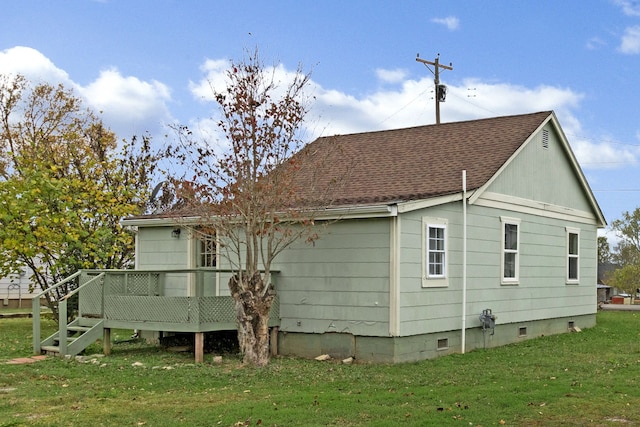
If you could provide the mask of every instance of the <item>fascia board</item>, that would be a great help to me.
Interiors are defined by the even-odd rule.
[[[601,209],[581,168],[561,127],[554,113],[553,112],[551,119],[560,137],[562,143],[569,156],[572,166],[578,177],[584,191],[587,196],[598,221],[598,227],[602,228],[606,227],[607,223]]]
[[[435,206],[441,205],[462,200],[463,196],[462,192],[458,193],[442,196],[435,197],[427,199],[398,203],[398,213],[404,213],[422,209]]]
[[[192,225],[198,224],[200,219],[199,217],[161,217],[159,218],[126,218],[120,221],[121,225],[126,226],[150,227],[165,226]]]
[[[397,216],[397,211],[394,205],[375,205],[373,206],[358,206],[335,208],[330,208],[310,211],[310,216],[317,220],[330,220],[353,219],[376,218]],[[123,226],[151,227],[189,225],[197,225],[201,222],[201,217],[163,217],[161,218],[133,218],[120,220]]]
[[[485,192],[481,198],[476,201],[475,206],[480,206],[512,211],[544,217],[579,222],[598,226],[598,220],[592,212],[588,212],[542,202],[515,197],[497,193]]]

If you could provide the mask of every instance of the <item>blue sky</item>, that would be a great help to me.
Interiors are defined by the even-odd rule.
[[[217,85],[229,59],[242,57],[243,49],[258,47],[266,63],[280,63],[277,73],[284,81],[299,64],[312,72],[312,94],[316,97],[305,129],[310,140],[319,135],[375,130],[434,123],[433,76],[415,57],[433,60],[439,52],[441,63],[453,63],[454,70],[441,72],[441,81],[450,87],[446,103],[440,105],[444,122],[554,109],[608,221],[640,206],[640,119],[640,2],[630,0],[442,1],[285,1],[101,0],[38,1],[16,0],[4,2],[0,30],[0,73],[21,73],[35,80],[61,82],[77,90],[91,108],[101,111],[106,122],[123,139],[146,131],[163,136],[169,123],[186,123],[212,138],[218,138],[211,123],[210,82]]]

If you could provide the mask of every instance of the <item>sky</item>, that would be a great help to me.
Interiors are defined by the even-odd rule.
[[[310,108],[304,130],[309,142],[319,136],[435,124],[432,70],[415,61],[415,56],[453,66],[453,70],[441,70],[440,81],[448,87],[447,100],[441,104],[441,122],[446,122],[554,110],[608,222],[640,206],[640,0],[434,1],[430,0],[220,1],[171,0],[8,0],[3,3],[0,25],[0,74],[20,73],[37,82],[62,83],[75,91],[122,138],[149,133],[159,140],[169,133],[169,124],[186,124],[208,138],[219,138],[211,117],[215,114],[211,88],[219,86],[230,60],[241,59],[245,51],[257,48],[266,65],[273,65],[276,78],[284,82],[299,68],[311,73]]]

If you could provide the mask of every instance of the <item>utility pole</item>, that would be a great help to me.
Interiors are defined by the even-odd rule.
[[[448,70],[453,70],[452,63],[449,64],[449,66],[440,64],[439,59],[440,54],[437,55],[434,62],[428,61],[420,58],[418,53],[415,61],[423,63],[434,75],[435,91],[435,102],[436,120],[436,124],[440,124],[440,102],[445,102],[446,96],[446,86],[440,84],[439,76],[439,72],[440,68]],[[434,66],[434,70],[431,70],[430,65]]]

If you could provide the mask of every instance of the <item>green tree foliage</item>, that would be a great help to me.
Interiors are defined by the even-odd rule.
[[[119,221],[124,217],[143,213],[148,203],[149,188],[157,163],[157,157],[152,153],[149,138],[135,138],[118,146],[116,138],[91,111],[83,108],[81,100],[66,88],[43,83],[32,85],[23,76],[0,76],[0,244],[0,277],[9,274],[24,266],[31,268],[35,273],[32,279],[33,290],[44,290],[82,268],[128,268],[133,260],[134,240],[132,233],[122,228]],[[47,301],[53,309],[58,295],[51,295]]]
[[[611,252],[610,245],[606,236],[598,236],[597,242],[598,248],[598,264],[609,264],[612,260],[612,256]]]
[[[615,251],[612,255],[613,262],[620,266],[614,271],[609,279],[609,284],[633,295],[640,286],[640,208],[636,208],[632,213],[624,212],[621,218],[615,220],[611,223],[611,227],[616,233],[620,240],[616,246]]]

